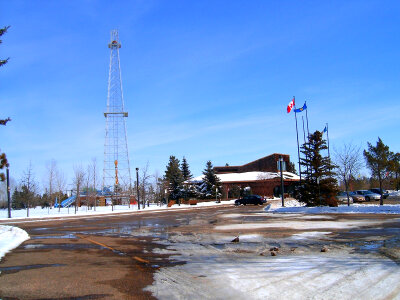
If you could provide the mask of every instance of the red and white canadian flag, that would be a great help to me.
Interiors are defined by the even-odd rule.
[[[287,107],[287,113],[290,113],[295,104],[295,98],[293,98],[290,102]]]

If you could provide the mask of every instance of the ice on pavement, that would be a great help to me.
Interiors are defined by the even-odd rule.
[[[355,204],[350,206],[344,205],[340,205],[337,207],[326,207],[328,206],[314,207],[299,206],[289,207],[280,207],[265,209],[270,212],[279,213],[298,213],[315,214],[338,213],[354,213],[377,214],[381,213],[386,214],[400,214],[400,205],[374,205],[370,204],[366,205],[362,204]]]
[[[273,221],[265,223],[246,223],[245,226],[240,223],[234,224],[220,225],[215,227],[215,229],[220,230],[243,230],[271,228],[285,228],[298,230],[319,229],[333,229],[350,228],[354,228],[364,226],[376,225],[384,223],[385,221],[374,221],[352,220],[348,220],[339,222],[335,221],[318,221],[314,220],[310,221],[304,220],[278,220],[274,219]],[[387,222],[393,222],[388,220]]]
[[[227,249],[217,249],[213,243],[218,240],[228,241],[229,237],[215,234],[192,237],[179,234],[162,243],[168,245],[166,250],[154,249],[156,253],[171,254],[174,260],[186,262],[186,264],[160,269],[154,274],[154,284],[145,288],[159,299],[316,299],[374,299],[399,298],[400,283],[398,279],[400,275],[400,269],[396,262],[382,256],[367,254],[351,253],[346,250],[339,250],[335,253],[331,252],[316,254],[312,253],[272,256],[268,255],[260,256],[258,252],[268,244],[262,235],[254,234],[240,236],[241,244],[230,243]],[[324,238],[329,232],[307,232],[296,234],[286,240],[298,239],[303,240]],[[242,243],[258,241],[260,245],[250,246]],[[255,250],[251,252],[231,251],[244,248]]]
[[[309,208],[293,203],[292,207],[279,208],[279,204],[265,212],[265,221],[261,221],[255,214],[237,213],[227,214],[221,217],[222,225],[215,224],[213,229],[218,231],[193,235],[171,234],[168,240],[160,241],[167,249],[155,249],[155,252],[170,254],[170,259],[186,262],[177,266],[159,269],[154,276],[154,283],[146,288],[158,299],[337,299],[400,299],[400,267],[396,261],[380,253],[367,253],[355,252],[351,246],[342,246],[329,245],[330,251],[320,252],[321,246],[329,242],[334,230],[368,227],[380,228],[385,223],[399,222],[399,218],[381,219],[338,218],[332,215],[316,215],[323,212],[337,213],[337,208]],[[400,213],[399,205],[379,207],[367,205],[356,205],[343,209],[347,213],[357,212],[382,213]],[[284,231],[286,235],[273,238],[264,231],[265,236],[259,229],[278,229]],[[275,245],[280,245],[279,256],[271,256],[270,249]],[[234,237],[233,232],[240,232],[240,243],[230,243]],[[248,217],[255,217],[255,222],[244,222]]]
[[[207,257],[199,257],[183,265],[162,269],[155,274],[155,285],[146,288],[159,299],[311,299],[373,299],[398,298],[399,278],[399,269],[396,263],[390,260],[365,255],[361,256],[348,255],[339,257],[326,255],[311,256],[257,257],[238,259],[234,261],[228,257],[221,257],[217,259],[211,259]]]

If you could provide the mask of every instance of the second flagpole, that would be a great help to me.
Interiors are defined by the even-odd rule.
[[[294,110],[295,114],[296,128],[297,143],[298,151],[298,158],[299,168],[300,184],[301,186],[301,170],[300,157],[299,142],[298,131],[297,118],[296,107],[296,103],[294,100]],[[295,96],[293,98],[295,101]]]

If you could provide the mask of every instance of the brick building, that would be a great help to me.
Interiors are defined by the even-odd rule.
[[[226,196],[230,195],[229,191],[238,187],[242,189],[250,187],[252,194],[255,194],[263,196],[272,197],[273,195],[278,196],[281,188],[279,162],[279,158],[283,157],[283,173],[285,192],[290,191],[293,187],[295,183],[299,181],[299,176],[291,172],[290,156],[286,154],[281,154],[275,153],[240,166],[217,166],[213,168],[220,179]],[[202,181],[202,175],[193,179],[192,181],[196,182]]]

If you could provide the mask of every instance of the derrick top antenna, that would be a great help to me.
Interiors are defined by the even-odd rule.
[[[109,45],[108,43],[108,47],[112,49],[116,49],[121,48],[121,45],[119,41],[118,30],[111,30],[111,39]]]

